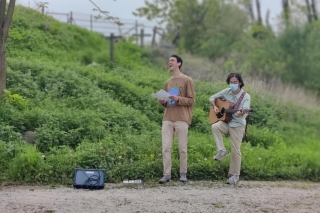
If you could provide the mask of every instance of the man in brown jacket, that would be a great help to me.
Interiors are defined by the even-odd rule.
[[[169,69],[172,74],[172,76],[165,82],[164,89],[166,91],[171,95],[169,101],[159,101],[166,109],[163,117],[162,128],[162,145],[163,167],[164,167],[163,176],[159,181],[159,183],[165,183],[170,181],[171,177],[172,160],[171,159],[171,151],[174,135],[177,135],[179,144],[180,164],[180,182],[187,182],[187,150],[188,132],[188,128],[191,123],[192,117],[192,111],[194,103],[194,87],[193,80],[189,77],[181,72],[180,68],[181,68],[183,61],[178,55],[172,55],[169,60],[168,65]]]

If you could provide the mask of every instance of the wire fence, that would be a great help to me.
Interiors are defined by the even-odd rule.
[[[112,32],[116,35],[121,35],[122,37],[137,36],[136,42],[138,43],[139,39],[138,40],[138,35],[142,29],[144,33],[149,35],[154,33],[156,28],[158,37],[152,38],[152,36],[148,36],[148,39],[145,35],[146,42],[154,42],[162,38],[158,36],[164,34],[160,32],[161,28],[154,26],[152,22],[148,22],[144,21],[120,18],[120,22],[124,25],[119,26],[114,22],[110,20],[103,20],[95,15],[79,13],[75,13],[71,11],[70,13],[46,12],[46,14],[60,21],[75,25],[81,27],[85,28],[89,30],[104,34],[105,36],[109,36]]]
[[[85,28],[86,29],[103,34],[106,38],[110,40],[110,60],[113,61],[115,41],[120,38],[129,37],[134,37],[135,43],[140,45],[143,48],[145,44],[149,44],[153,47],[161,48],[164,52],[164,57],[168,58],[176,47],[176,45],[169,42],[164,42],[164,38],[165,32],[163,28],[157,26],[153,26],[151,22],[149,22],[138,20],[119,18],[120,22],[124,25],[118,26],[114,21],[106,20],[101,19],[96,16],[91,14],[76,13],[72,12],[67,13],[51,12],[46,12],[46,14],[54,18],[59,21]],[[179,27],[176,34],[176,38],[180,37],[179,36]]]

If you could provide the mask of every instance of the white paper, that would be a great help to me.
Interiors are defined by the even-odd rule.
[[[158,99],[159,100],[164,100],[168,101],[169,100],[169,96],[171,96],[169,93],[162,89],[160,90],[156,93],[152,94],[153,97]]]
[[[123,183],[124,183],[131,184],[129,183],[133,184],[142,183],[142,180],[138,179],[139,180],[124,180]]]

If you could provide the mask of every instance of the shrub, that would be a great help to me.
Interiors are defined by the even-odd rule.
[[[27,146],[25,147],[24,147],[20,154],[14,157],[10,163],[9,163],[7,172],[6,172],[8,176],[8,180],[15,181],[17,181],[29,183],[40,183],[47,182],[49,179],[49,167],[45,162],[41,154],[35,147],[31,146]]]

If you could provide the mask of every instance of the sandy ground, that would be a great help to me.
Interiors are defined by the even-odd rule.
[[[53,213],[67,212],[84,213],[102,213],[106,212],[115,213],[121,212],[128,213],[142,213],[146,212],[159,213],[180,213],[233,212],[291,212],[295,213],[304,212],[309,213],[316,212],[320,213],[320,183],[298,182],[263,182],[241,181],[239,186],[230,186],[221,182],[215,182],[189,181],[188,183],[172,182],[165,185],[160,185],[155,183],[133,184],[105,184],[105,188],[100,190],[73,189],[72,187],[58,186],[3,186],[0,192],[0,213],[38,212]]]

